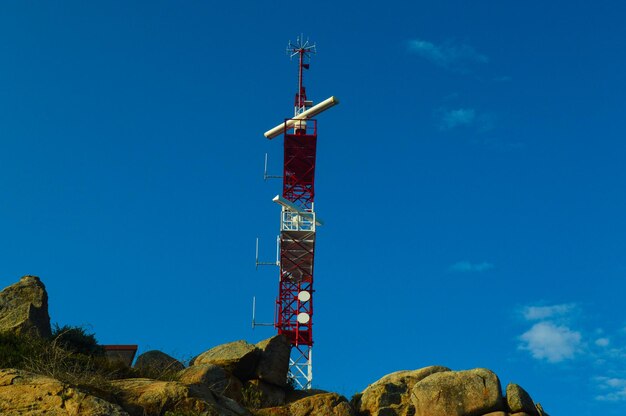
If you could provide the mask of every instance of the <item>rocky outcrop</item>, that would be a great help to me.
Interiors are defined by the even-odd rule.
[[[35,276],[26,275],[20,279],[20,281],[6,288],[0,292],[0,332],[10,331],[19,334],[31,334],[43,337],[50,337],[51,333],[50,318],[48,312],[48,296],[45,287],[39,278]]]
[[[245,341],[241,340],[217,346],[199,355],[192,361],[192,365],[211,364],[219,366],[225,369],[243,381],[253,378],[255,373],[257,364],[261,354],[261,350],[255,346]]]
[[[96,373],[76,374],[82,367],[72,367],[55,374],[64,380],[80,380],[80,387],[48,377],[17,369],[0,369],[0,415],[50,416],[162,416],[168,414],[189,414],[207,416],[252,416],[298,416],[548,416],[539,403],[534,403],[529,394],[517,384],[509,384],[503,398],[500,382],[494,373],[486,369],[455,371],[439,366],[392,373],[371,384],[350,403],[341,395],[320,390],[294,390],[286,384],[291,346],[283,336],[275,336],[253,345],[241,340],[217,346],[197,356],[188,369],[172,357],[160,351],[149,351],[138,357],[135,367],[154,378],[173,377],[178,381],[162,381],[149,378],[142,378],[108,381]],[[25,275],[20,281],[0,292],[0,331],[10,331],[16,334],[31,334],[47,337],[51,335],[47,293],[39,278]],[[33,339],[8,336],[7,339],[31,343]],[[121,374],[132,376],[139,372],[126,369]],[[49,341],[39,339],[35,345],[47,346]],[[17,349],[7,343],[2,348]],[[62,352],[59,344],[53,347]]]
[[[277,335],[266,340],[257,343],[256,346],[261,352],[257,367],[255,372],[256,378],[281,387],[285,387],[287,383],[287,376],[289,365],[289,361],[291,346],[287,338],[282,335]]]
[[[281,407],[277,407],[262,409],[255,412],[255,416],[354,416],[353,409],[344,397],[334,393],[323,393],[308,396]]]
[[[415,409],[415,416],[478,416],[505,410],[505,406],[498,377],[489,370],[480,368],[466,371],[455,371],[439,372],[431,375],[416,383],[411,392],[411,399]]]
[[[157,350],[151,350],[140,355],[136,360],[134,367],[140,369],[151,372],[159,373],[172,372],[177,372],[182,370],[185,368],[182,363],[167,354]]]
[[[178,380],[182,383],[189,385],[203,385],[215,392],[239,402],[243,401],[242,393],[243,383],[223,368],[213,364],[200,364],[182,370],[178,375]]]
[[[123,408],[132,415],[143,416],[159,416],[168,411],[199,413],[210,415],[231,416],[246,416],[251,415],[244,407],[232,400],[216,394],[209,389],[196,385],[189,386],[178,382],[169,382],[146,379],[127,379],[112,382],[121,391],[116,395],[120,401]]]
[[[519,413],[523,412],[531,416],[537,416],[539,415],[534,403],[530,396],[523,388],[516,384],[512,383],[507,385],[506,392],[506,400],[509,412],[514,413]]]
[[[505,397],[503,397],[499,379],[494,373],[486,369],[476,369],[464,371],[453,371],[445,367],[432,366],[417,370],[396,372],[385,376],[369,386],[361,393],[353,396],[352,403],[358,416],[542,416],[539,404],[534,404],[528,393],[517,384],[508,384]]]
[[[415,411],[410,399],[410,393],[416,383],[433,374],[438,372],[451,371],[448,368],[439,366],[431,366],[422,369],[406,371],[398,371],[385,376],[367,387],[360,396],[355,397],[354,403],[357,414],[365,416],[399,416],[412,415]]]
[[[15,369],[2,369],[0,373],[0,415],[20,415],[37,416],[41,415],[60,416],[130,416],[122,407],[90,394],[78,388],[69,387],[55,379]]]

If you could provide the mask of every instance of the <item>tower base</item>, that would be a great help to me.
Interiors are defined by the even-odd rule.
[[[313,377],[312,372],[312,346],[300,345],[298,346],[293,346],[291,352],[288,378],[291,384],[296,388],[305,390],[312,388],[312,381]]]

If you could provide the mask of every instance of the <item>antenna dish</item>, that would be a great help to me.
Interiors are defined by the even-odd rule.
[[[306,291],[300,291],[298,295],[298,300],[301,302],[306,302],[310,300],[311,296],[310,292]]]
[[[304,312],[297,314],[297,319],[298,323],[303,324],[305,324],[309,322],[310,320],[310,316],[308,313]]]

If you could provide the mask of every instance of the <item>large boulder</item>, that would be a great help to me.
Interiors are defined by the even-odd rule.
[[[189,385],[202,385],[206,386],[215,392],[239,402],[243,401],[242,392],[242,382],[220,366],[209,364],[201,364],[186,368],[178,373],[178,380],[182,383]]]
[[[185,368],[183,364],[174,358],[163,352],[156,350],[151,350],[139,355],[136,360],[134,367],[152,375],[164,374],[165,373],[182,371]]]
[[[257,343],[256,346],[261,352],[255,374],[256,378],[275,385],[283,387],[287,386],[287,375],[289,367],[289,361],[291,349],[291,345],[288,339],[283,335],[277,335]]]
[[[513,383],[508,383],[506,390],[506,400],[510,413],[518,413],[523,412],[533,416],[538,416],[539,414],[531,397],[521,386]]]
[[[0,292],[0,332],[5,332],[10,331],[19,334],[26,334],[37,335],[43,337],[51,337],[51,332],[50,319],[48,311],[48,296],[44,285],[38,277],[28,275],[22,277],[19,282],[7,287]]]
[[[440,366],[431,366],[416,370],[407,370],[395,372],[387,375],[370,385],[364,390],[360,396],[356,396],[354,405],[358,414],[365,416],[408,416],[413,415],[414,409],[410,399],[410,393],[415,384],[430,375],[439,372],[450,371],[450,369]]]
[[[255,414],[258,416],[354,416],[352,408],[344,397],[334,393],[322,393],[305,397],[281,407],[276,407],[256,410]]]
[[[243,381],[253,378],[261,352],[257,347],[242,340],[233,342],[217,346],[199,355],[192,361],[192,365],[209,364],[217,365],[225,369]]]
[[[249,412],[241,406],[232,400],[215,394],[209,389],[202,386],[190,386],[177,382],[158,381],[144,378],[145,379],[129,379],[113,381],[113,385],[121,391],[116,395],[127,412],[134,416],[161,416],[168,411],[186,413],[199,413],[210,416],[250,416]]]
[[[415,416],[476,416],[505,410],[499,378],[489,370],[480,368],[466,371],[455,371],[437,372],[416,383],[411,392],[411,399],[415,409]]]
[[[78,388],[73,388],[55,379],[15,369],[1,369],[0,374],[0,415],[20,415],[37,416],[41,415],[58,416],[130,416],[123,408],[91,394]]]
[[[525,390],[515,383],[509,383],[506,387],[506,402],[510,413],[520,413],[522,412],[527,413],[532,416],[538,416],[539,414],[535,405],[529,394]]]

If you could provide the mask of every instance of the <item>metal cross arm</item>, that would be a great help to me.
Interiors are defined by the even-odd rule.
[[[264,136],[269,139],[273,139],[283,133],[287,129],[293,128],[298,120],[304,120],[315,117],[315,116],[340,103],[336,97],[332,96],[331,97],[314,106],[281,124],[280,124],[264,133]]]

